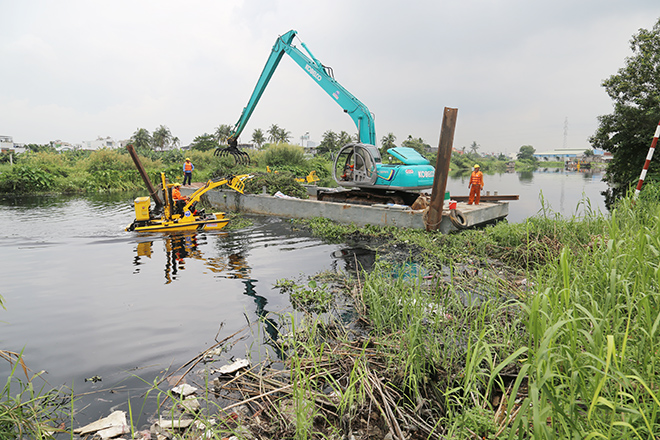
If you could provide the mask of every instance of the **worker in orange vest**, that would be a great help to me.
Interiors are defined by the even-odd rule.
[[[191,161],[190,158],[186,158],[184,163],[183,166],[184,177],[183,181],[183,185],[186,186],[186,180],[188,183],[188,185],[191,185],[192,173],[193,169],[194,171],[194,166]]]
[[[181,213],[183,208],[187,204],[188,198],[182,195],[180,191],[180,183],[174,183],[172,190],[172,198],[174,202],[175,208],[175,212]]]
[[[473,203],[477,205],[480,203],[480,195],[484,185],[483,180],[483,175],[478,164],[474,164],[474,168],[469,181],[468,188],[470,188],[470,193],[469,198],[468,205],[472,205]]]

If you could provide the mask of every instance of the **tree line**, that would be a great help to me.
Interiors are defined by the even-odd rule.
[[[640,29],[630,40],[632,55],[625,59],[623,67],[601,83],[613,103],[613,113],[598,116],[598,128],[589,141],[594,149],[601,149],[612,154],[612,159],[607,166],[604,178],[609,185],[606,195],[606,202],[609,206],[624,195],[636,184],[647,156],[655,128],[660,120],[660,18],[651,29]],[[146,128],[138,128],[130,138],[137,149],[165,151],[181,146],[179,139],[173,135],[168,127],[161,125],[151,133]],[[344,145],[356,141],[356,135],[342,131],[337,133],[330,130],[325,132],[316,150],[321,156],[330,157]],[[205,133],[192,140],[191,149],[202,151],[212,150],[224,144],[232,132],[231,126],[222,124],[211,134]],[[260,150],[269,143],[277,144],[290,142],[292,133],[274,123],[268,130],[255,129],[250,139]],[[423,139],[410,135],[399,145],[412,148],[427,156],[433,162],[431,148]],[[463,166],[468,166],[467,158],[484,160],[478,151],[480,146],[474,141],[470,146],[462,148]],[[386,150],[397,145],[397,137],[392,133],[388,133],[380,139],[381,153],[386,158]],[[517,155],[518,161],[527,161],[532,165],[535,160],[533,156],[535,149],[530,145],[523,145]],[[655,160],[651,162],[645,181],[660,181],[660,166]],[[37,145],[31,144],[26,147],[32,152],[56,150],[52,145]],[[9,154],[0,154],[0,162],[9,162]],[[503,161],[509,159],[501,155],[496,159]]]

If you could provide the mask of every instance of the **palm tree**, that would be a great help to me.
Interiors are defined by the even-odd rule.
[[[266,139],[262,130],[258,128],[253,131],[253,132],[251,140],[256,144],[259,149],[261,148],[264,143],[265,143]]]
[[[384,156],[387,152],[388,149],[396,147],[395,143],[396,139],[396,136],[391,132],[381,138],[381,154]]]
[[[480,148],[480,145],[475,142],[477,141],[473,141],[471,145],[470,144],[470,148],[472,152],[475,156],[478,156],[477,150]]]
[[[346,132],[345,131],[341,131],[339,135],[339,138],[337,142],[339,147],[340,148],[347,144],[352,142],[354,139],[354,137]]]
[[[138,128],[131,137],[131,139],[136,149],[147,149],[151,148],[152,141],[152,137],[149,132],[149,131],[143,128]]]
[[[267,132],[268,134],[268,141],[271,142],[277,142],[280,130],[281,130],[277,124],[272,124],[270,128],[269,128]]]
[[[172,140],[172,136],[170,131],[168,127],[161,125],[153,133],[153,140],[154,148],[158,147],[162,152],[166,148],[170,146]]]
[[[338,149],[337,147],[338,143],[338,137],[336,133],[328,129],[323,135],[322,141],[317,148],[318,153],[331,153]]]
[[[232,131],[232,127],[228,125],[224,124],[219,125],[221,126],[216,127],[215,132],[215,137],[218,143],[221,144],[225,144],[227,141],[227,139]]]
[[[291,138],[291,132],[284,129],[285,128],[280,128],[278,132],[277,138],[277,142],[282,143],[289,143]]]
[[[177,137],[173,137],[171,143],[172,141],[172,146],[175,148],[179,148],[180,146],[180,139]]]

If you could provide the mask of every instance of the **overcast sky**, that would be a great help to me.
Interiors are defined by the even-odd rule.
[[[478,142],[481,152],[516,153],[522,145],[532,145],[538,152],[564,146],[589,149],[588,137],[594,133],[599,115],[611,113],[612,103],[601,86],[602,80],[616,73],[630,54],[629,40],[640,28],[651,29],[660,16],[659,0],[407,0],[317,0],[312,2],[285,0],[148,1],[136,0],[91,1],[87,0],[33,1],[0,0],[0,135],[12,136],[16,143],[44,143],[58,139],[73,143],[109,136],[117,140],[129,138],[139,127],[152,131],[163,124],[187,146],[197,135],[212,133],[219,124],[235,125],[249,98],[277,37],[292,29],[320,61],[333,68],[337,80],[366,105],[375,116],[377,139],[394,132],[398,143],[411,135],[437,147],[444,106],[459,109],[454,144],[458,148]],[[290,131],[294,143],[306,132],[318,143],[326,130],[357,132],[352,120],[294,61],[285,55],[240,139],[247,143],[256,127],[265,131],[274,123]]]

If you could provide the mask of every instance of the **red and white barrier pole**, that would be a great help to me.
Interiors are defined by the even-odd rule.
[[[654,137],[641,173],[639,181],[634,194],[634,199],[637,199],[642,187],[645,178],[649,167],[650,162],[653,156],[656,145],[660,136],[660,121],[657,126]]]

